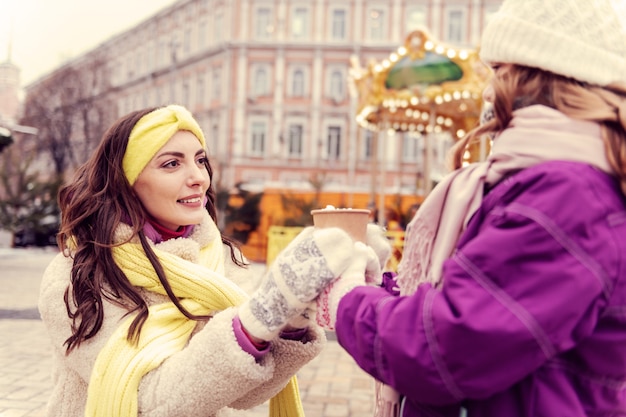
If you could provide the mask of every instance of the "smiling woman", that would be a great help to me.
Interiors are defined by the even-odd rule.
[[[254,276],[237,245],[218,231],[215,198],[204,134],[190,112],[179,105],[140,110],[122,117],[107,131],[90,159],[78,169],[73,181],[62,188],[58,196],[62,216],[59,237],[60,254],[51,262],[42,281],[39,311],[53,341],[57,377],[46,415],[58,417],[71,416],[226,416],[230,408],[249,409],[270,400],[270,416],[303,416],[295,373],[320,352],[326,339],[323,331],[304,314],[309,303],[347,267],[352,258],[353,241],[340,229],[325,229],[321,237],[310,229],[305,237],[287,247],[275,274]],[[287,268],[290,272],[288,283],[280,274]],[[311,267],[321,272],[310,277]],[[292,253],[300,254],[296,263]]]

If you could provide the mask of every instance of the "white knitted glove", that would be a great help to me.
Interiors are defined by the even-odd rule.
[[[357,286],[367,285],[366,277],[382,277],[379,258],[373,248],[360,242],[355,242],[354,247],[352,262],[339,279],[327,286],[317,299],[317,303],[316,322],[323,328],[327,330],[334,330],[337,314],[338,306],[341,298]]]
[[[309,327],[312,322],[315,322],[316,307],[316,303],[312,302],[306,306],[304,310],[299,312],[296,316],[290,319],[287,323],[286,328],[295,329],[303,329]]]
[[[389,240],[386,236],[384,228],[374,223],[367,224],[366,238],[366,244],[372,248],[378,259],[379,269],[373,264],[366,268],[365,279],[366,284],[382,285],[382,272],[393,251]],[[297,316],[288,323],[292,328],[304,328],[308,326],[311,321],[316,321],[316,317],[317,303],[312,303],[301,314]],[[338,283],[336,281],[323,291],[320,297],[327,300],[332,288]],[[325,307],[320,321],[326,323],[331,321],[330,314]],[[338,288],[333,294],[340,291]],[[321,301],[321,303],[327,303],[326,301]],[[347,285],[345,281],[342,285]]]
[[[378,257],[380,269],[377,273],[377,275],[371,275],[377,271],[369,270],[367,271],[366,282],[371,284],[380,285],[382,282],[382,273],[381,273],[391,256],[392,248],[388,238],[386,236],[385,229],[374,223],[369,223],[367,226],[366,242],[374,251]]]
[[[308,226],[279,254],[270,267],[257,291],[239,308],[239,315],[242,325],[249,334],[263,340],[273,340],[288,322],[297,318],[328,284],[341,275],[350,264],[353,256],[353,241],[346,232],[338,228],[315,229]]]

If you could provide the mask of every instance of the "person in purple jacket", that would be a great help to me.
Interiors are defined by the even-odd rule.
[[[454,150],[455,170],[436,186],[408,226],[406,244],[397,277],[400,296],[378,287],[343,283],[343,297],[330,310],[336,309],[335,331],[340,344],[366,372],[385,385],[380,390],[378,415],[499,417],[626,416],[626,0],[506,0],[490,19],[483,34],[480,55],[495,73],[483,96],[493,107],[493,117],[460,141]],[[485,136],[494,140],[487,161],[463,166],[462,155],[469,145]]]

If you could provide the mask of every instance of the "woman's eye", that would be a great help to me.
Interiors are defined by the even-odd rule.
[[[179,165],[179,162],[177,160],[173,160],[164,164],[163,167],[175,167]]]
[[[208,164],[208,158],[206,157],[200,157],[202,158],[198,158],[197,163],[203,165]]]

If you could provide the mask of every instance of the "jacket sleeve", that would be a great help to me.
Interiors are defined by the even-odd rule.
[[[142,415],[151,417],[200,416],[211,416],[224,407],[247,408],[262,404],[283,388],[291,377],[305,364],[317,355],[321,349],[322,341],[318,338],[310,344],[291,341],[286,347],[284,340],[272,346],[270,352],[258,361],[251,355],[243,351],[236,340],[232,325],[232,320],[236,313],[236,308],[231,308],[215,315],[202,330],[192,337],[187,347],[169,358],[143,378],[139,390],[139,408]]]
[[[572,227],[558,224],[540,210],[519,204],[513,204],[492,212],[480,226],[480,233],[460,246],[455,254],[443,264],[443,286],[436,289],[427,284],[421,285],[413,296],[394,297],[377,288],[360,287],[347,294],[340,303],[336,328],[339,342],[367,373],[393,387],[416,402],[435,405],[453,404],[468,398],[478,399],[487,397],[518,382],[558,354],[569,349],[592,332],[601,310],[606,305],[607,287],[607,271],[586,251],[599,242],[588,232],[595,229],[583,220],[568,220]]]
[[[241,396],[228,406],[237,409],[248,409],[264,402],[284,388],[291,377],[297,373],[304,365],[316,357],[321,351],[325,345],[326,341],[326,337],[324,331],[316,325],[312,325],[308,330],[307,334],[302,341],[279,338],[271,342],[270,355],[273,355],[277,364],[271,379],[266,383],[258,386],[250,391],[245,395]]]

